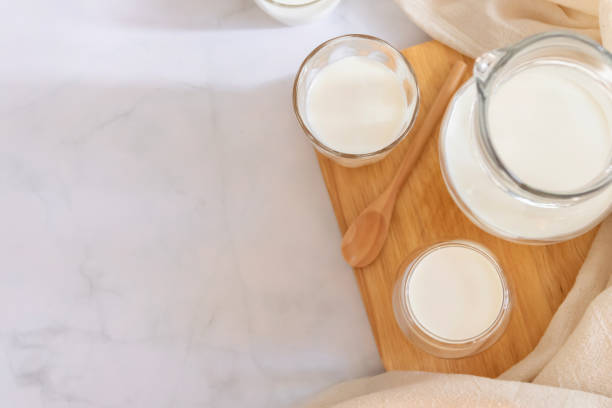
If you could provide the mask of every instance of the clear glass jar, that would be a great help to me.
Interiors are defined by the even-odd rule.
[[[255,0],[255,2],[262,10],[275,19],[287,25],[296,25],[308,23],[328,15],[339,4],[340,0]]]
[[[512,307],[511,292],[507,281],[502,269],[494,255],[485,247],[477,243],[464,240],[456,240],[436,244],[418,252],[416,256],[410,256],[400,267],[393,294],[393,306],[396,322],[406,337],[414,344],[430,354],[444,358],[462,358],[484,351],[498,340],[504,332],[509,322]],[[425,265],[435,255],[443,258],[443,262]],[[428,286],[417,281],[430,274],[432,280]],[[456,326],[453,336],[442,334],[452,332],[441,328]],[[448,269],[449,274],[443,277],[442,269]],[[455,254],[443,253],[454,249]],[[464,254],[458,257],[456,251]],[[433,308],[439,310],[432,314]],[[476,274],[473,269],[480,269]],[[429,303],[422,303],[425,298]]]
[[[504,83],[518,74],[534,67],[556,70],[559,66],[563,72],[575,70],[585,80],[578,84],[588,90],[601,109],[602,120],[612,128],[612,54],[590,39],[566,32],[552,32],[532,36],[513,46],[488,52],[475,61],[474,76],[456,93],[445,114],[440,131],[440,163],[445,182],[453,199],[470,220],[487,232],[512,241],[535,244],[543,244],[566,240],[581,234],[595,226],[610,212],[612,201],[612,151],[604,151],[605,157],[596,176],[584,184],[566,189],[558,187],[565,183],[562,179],[552,187],[526,182],[518,172],[507,163],[492,136],[491,101]],[[533,159],[535,167],[546,166],[547,153]],[[555,155],[554,142],[545,148]],[[526,148],[522,150],[527,158],[532,152]],[[591,158],[579,158],[586,165]],[[523,98],[539,98],[536,93]]]
[[[415,121],[418,111],[420,98],[416,78],[411,66],[402,53],[383,40],[371,36],[358,34],[350,34],[331,39],[318,46],[306,57],[299,69],[294,82],[293,93],[293,107],[298,121],[304,132],[317,151],[346,167],[356,167],[371,164],[382,159],[397,145],[403,140],[410,131]],[[379,150],[361,154],[347,153],[335,150],[321,142],[309,123],[306,106],[308,91],[314,79],[323,68],[341,59],[353,56],[364,56],[382,63],[387,67],[400,79],[408,105],[407,115],[403,121],[403,125],[395,138],[390,143]]]

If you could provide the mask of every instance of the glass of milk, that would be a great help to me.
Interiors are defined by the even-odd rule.
[[[457,240],[436,244],[419,253],[415,258],[409,258],[400,268],[393,295],[393,307],[396,320],[401,330],[410,341],[428,353],[442,358],[461,358],[481,352],[496,342],[503,333],[508,324],[511,311],[511,293],[502,269],[493,254],[486,248],[474,242]]]
[[[536,244],[551,243],[569,239],[587,231],[600,222],[610,212],[612,201],[612,55],[592,40],[567,32],[551,32],[532,36],[511,47],[492,51],[477,59],[474,66],[474,76],[457,92],[444,117],[440,133],[440,162],[446,185],[456,203],[474,223],[490,233],[512,241]]]
[[[381,159],[407,135],[415,121],[419,104],[419,89],[411,66],[402,54],[386,42],[374,37],[363,35],[344,35],[330,40],[320,45],[306,57],[296,76],[293,91],[293,103],[296,116],[307,137],[319,152],[344,166],[355,167],[375,162]]]
[[[281,22],[288,25],[295,25],[308,23],[328,15],[338,4],[341,0],[255,0],[255,3],[265,12],[272,17]]]

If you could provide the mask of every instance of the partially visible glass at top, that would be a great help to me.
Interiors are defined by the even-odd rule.
[[[272,17],[281,22],[288,25],[295,25],[308,23],[328,15],[338,4],[341,0],[255,0],[255,3],[265,12]]]

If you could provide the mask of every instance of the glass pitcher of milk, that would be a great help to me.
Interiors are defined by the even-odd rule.
[[[594,227],[611,211],[612,197],[612,54],[591,40],[568,32],[551,32],[532,36],[511,47],[492,51],[476,59],[473,77],[458,91],[446,112],[440,131],[440,159],[442,171],[448,190],[457,204],[474,223],[490,233],[509,240],[528,243],[549,243],[570,239]]]

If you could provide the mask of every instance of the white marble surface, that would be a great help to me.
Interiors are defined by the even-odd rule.
[[[290,87],[293,75],[304,56],[320,42],[342,33],[361,32],[379,36],[404,47],[426,39],[391,1],[345,0],[329,19],[309,26],[285,28],[261,13],[250,0],[20,0],[3,4],[0,15],[0,360],[0,406],[8,408],[163,407],[283,407],[339,380],[376,373],[382,370],[351,270],[343,263],[339,250],[340,237],[314,154],[295,122],[290,104]]]

